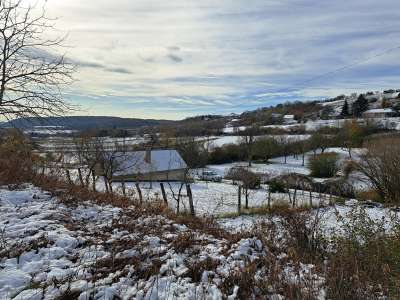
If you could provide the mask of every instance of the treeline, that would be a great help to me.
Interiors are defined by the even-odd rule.
[[[181,139],[174,145],[191,168],[202,167],[208,164],[222,164],[243,161],[247,161],[250,166],[252,162],[258,162],[267,163],[269,159],[276,157],[284,157],[285,163],[287,157],[291,156],[300,157],[305,160],[304,156],[306,152],[312,151],[316,154],[317,152],[324,153],[327,148],[332,147],[341,147],[347,150],[351,158],[353,148],[361,147],[364,141],[373,135],[382,133],[384,131],[372,125],[359,125],[357,122],[348,120],[342,128],[322,128],[315,132],[307,139],[289,135],[278,135],[269,137],[257,136],[260,132],[257,130],[251,134],[247,131],[243,131],[241,141],[237,144],[230,144],[219,147],[208,149],[203,141],[197,141],[192,138]]]

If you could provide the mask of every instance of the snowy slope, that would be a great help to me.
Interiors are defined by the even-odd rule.
[[[63,298],[69,299],[209,299],[236,298],[238,287],[226,290],[223,284],[225,278],[245,267],[245,262],[251,262],[270,254],[262,242],[255,237],[244,237],[236,241],[208,235],[202,232],[190,229],[163,216],[136,210],[132,207],[122,209],[108,205],[102,206],[87,202],[66,206],[49,194],[31,186],[27,186],[21,190],[10,191],[0,187],[0,226],[1,230],[0,263],[0,299],[34,300]],[[312,270],[312,266],[303,266],[301,272],[290,273],[287,277],[297,282]],[[308,276],[313,282],[300,282],[317,288],[321,281],[318,277]],[[259,269],[260,274],[267,274],[268,266],[264,265]],[[281,298],[271,289],[269,293],[271,297]],[[285,273],[291,270],[283,266]]]

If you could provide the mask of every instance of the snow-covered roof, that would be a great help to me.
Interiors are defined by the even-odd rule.
[[[180,155],[176,150],[150,150],[151,154],[150,163],[146,160],[146,151],[127,152],[123,152],[114,154],[117,162],[117,166],[114,175],[119,176],[119,175],[138,174],[145,174],[151,172],[157,172],[173,170],[183,169],[187,168],[187,165]]]
[[[392,113],[395,111],[391,108],[381,108],[379,109],[371,109],[364,112],[366,113]]]
[[[286,119],[294,119],[294,115],[284,115],[283,118]]]

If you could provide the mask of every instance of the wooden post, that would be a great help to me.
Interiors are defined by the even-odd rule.
[[[248,209],[249,208],[248,205],[248,189],[246,186],[245,191],[245,208]]]
[[[241,187],[239,184],[238,189],[238,212],[240,215],[241,211],[241,191],[242,193],[241,188]]]
[[[268,187],[268,208],[271,209],[271,194],[270,187]]]
[[[195,216],[195,212],[194,208],[192,192],[191,189],[190,184],[186,184],[187,195],[188,197],[189,202],[190,212],[192,216]]]
[[[103,176],[104,184],[105,184],[106,192],[109,193],[110,192],[109,189],[108,182],[105,176]]]
[[[69,169],[65,169],[67,179],[68,183],[68,184],[72,185],[72,182]]]
[[[136,183],[135,185],[138,192],[139,198],[140,203],[144,202],[143,201],[142,194],[142,192],[140,188],[139,183]]]
[[[123,196],[126,197],[126,190],[125,181],[122,179],[121,185],[122,187]]]
[[[296,199],[297,189],[294,190],[293,201],[293,207],[297,206],[296,205]]]
[[[160,185],[163,198],[165,204],[168,205],[168,203],[167,196],[165,190],[164,185],[161,181],[160,184]]]
[[[113,189],[112,182],[111,180],[109,183],[109,188],[111,193],[113,193]]]
[[[310,189],[310,195],[309,193],[310,197],[310,207],[311,209],[313,205],[312,204],[312,192]]]
[[[81,186],[85,186],[82,175],[81,169],[80,168],[76,169],[78,170],[79,182],[80,180]]]
[[[94,192],[96,192],[96,177],[94,172],[92,170],[92,187]]]

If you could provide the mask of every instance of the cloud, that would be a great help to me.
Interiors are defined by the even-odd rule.
[[[205,113],[237,112],[287,101],[315,99],[356,91],[375,90],[399,87],[400,50],[395,50],[367,60],[375,55],[395,46],[400,34],[396,29],[400,27],[400,19],[397,12],[400,8],[399,0],[355,0],[349,1],[279,0],[251,0],[251,6],[247,0],[195,1],[177,0],[166,1],[146,0],[99,0],[94,4],[88,1],[72,0],[48,1],[48,10],[51,17],[60,17],[56,27],[69,32],[68,44],[74,46],[67,51],[70,58],[78,62],[81,67],[77,75],[80,79],[72,88],[81,94],[80,101],[92,103],[88,95],[96,95],[113,107],[112,112],[142,114],[147,117],[164,112],[170,117],[174,111],[177,116]],[[352,65],[357,61],[361,62],[350,68],[335,71],[344,66]],[[144,99],[146,104],[140,101],[133,103],[132,99]],[[96,110],[96,106],[92,104],[91,109]]]
[[[101,69],[104,71],[109,72],[124,74],[131,74],[133,73],[129,70],[125,68],[121,67],[114,67],[106,66],[100,63],[85,61],[83,61],[71,60],[72,63],[79,66],[80,67],[86,68]]]
[[[179,63],[183,61],[183,59],[177,55],[173,54],[168,54],[167,57],[174,62],[175,62]]]

